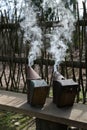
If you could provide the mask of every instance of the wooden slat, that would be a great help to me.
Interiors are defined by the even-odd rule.
[[[74,107],[70,107],[60,108],[56,107],[56,105],[52,103],[52,98],[47,99],[47,100],[43,108],[39,108],[31,107],[27,102],[27,95],[25,94],[11,92],[5,91],[0,90],[0,109],[8,110],[10,111],[14,111],[26,114],[30,116],[32,116],[43,119],[51,121],[60,123],[64,124],[71,125],[81,128],[87,128],[87,105],[81,104],[76,104],[76,103],[72,106]]]
[[[5,24],[0,24],[0,30],[3,29],[13,29],[11,30],[18,28],[19,26],[19,24],[5,23],[7,24],[3,23]]]
[[[83,26],[87,26],[87,18],[84,22],[84,19],[77,21],[76,25]]]
[[[0,61],[3,62],[11,62],[24,64],[28,62],[27,59],[28,58],[19,58],[21,57],[15,58],[17,57],[13,58],[15,57],[4,56],[0,56]]]
[[[28,63],[28,59],[27,58],[23,58],[17,57],[19,58],[15,57],[15,59],[13,56],[13,58],[6,56],[2,56],[4,57],[0,56],[0,62],[10,62],[19,63],[23,64]],[[66,62],[62,62],[60,65],[64,67],[67,66],[68,67],[72,67],[73,66],[75,68],[80,68],[78,67],[85,68],[86,68],[86,66],[85,62],[82,61],[80,64],[79,61],[73,61],[73,64],[72,61],[64,61]],[[36,64],[40,64],[39,65],[43,64],[44,65],[48,65],[46,64],[53,66],[55,62],[55,61],[51,59],[43,59],[43,62],[41,59],[37,59],[33,62]]]

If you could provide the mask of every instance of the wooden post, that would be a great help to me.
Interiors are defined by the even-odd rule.
[[[42,119],[36,118],[36,130],[67,130],[67,125],[62,124],[53,122],[51,121],[44,120]]]

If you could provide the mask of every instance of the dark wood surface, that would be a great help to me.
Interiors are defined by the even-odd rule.
[[[37,108],[30,106],[27,102],[27,96],[26,94],[10,92],[6,91],[0,90],[0,109],[2,109],[12,111],[18,112],[32,116],[36,117],[40,119],[43,119],[54,122],[59,123],[75,126],[81,128],[87,128],[87,105],[81,104],[80,103],[78,104],[75,103],[73,106],[74,107],[67,107],[61,108],[57,108],[55,104],[52,103],[52,98],[47,98],[46,102],[43,108]]]
[[[23,58],[22,56],[22,58],[18,57],[14,57],[14,58],[7,56],[0,56],[0,62],[10,62],[19,63],[23,64],[28,63],[28,59],[27,58]],[[60,65],[60,66],[65,67],[65,66],[70,67],[78,68],[81,67],[82,68],[86,68],[86,65],[84,61],[81,62],[81,63],[78,61],[72,61],[74,62],[70,61],[65,61],[67,62],[62,62]],[[47,64],[53,66],[55,62],[54,60],[50,59],[46,59],[40,60],[42,59],[37,59],[33,62],[36,64],[42,65],[40,64],[46,65]]]

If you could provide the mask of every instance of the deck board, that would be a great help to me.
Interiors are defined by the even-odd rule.
[[[12,92],[0,90],[0,109],[12,111],[18,112],[39,118],[44,119],[51,121],[60,123],[64,124],[71,125],[81,128],[87,128],[87,105],[81,104],[76,104],[76,103],[71,107],[57,108],[55,104],[52,103],[52,98],[47,98],[46,102],[43,108],[37,108],[30,106],[27,102],[27,95],[25,94]]]

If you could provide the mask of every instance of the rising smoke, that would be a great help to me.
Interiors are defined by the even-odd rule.
[[[57,27],[53,29],[49,35],[50,41],[50,48],[48,50],[53,56],[53,57],[55,60],[55,64],[54,66],[56,72],[56,66],[58,66],[59,65],[61,61],[63,61],[66,54],[67,47],[67,43],[71,42],[72,40],[72,33],[74,29],[74,24],[75,20],[73,15],[70,11],[70,10],[65,8],[65,6],[63,2],[59,0],[44,0],[42,4],[42,7],[44,11],[48,8],[54,9],[56,7],[57,10],[58,8],[59,22],[60,20],[59,25],[61,27]],[[36,13],[34,11],[32,5],[31,7],[31,3],[28,3],[25,7],[24,9],[25,19],[21,25],[25,31],[24,35],[25,39],[26,42],[26,40],[30,41],[31,47],[28,58],[29,60],[29,64],[30,66],[33,65],[34,60],[41,54],[40,50],[42,46],[42,33],[41,29],[37,25]],[[30,13],[27,13],[28,12]]]
[[[72,13],[71,13],[69,9],[66,9],[64,4],[64,0],[43,0],[42,7],[44,11],[48,8],[50,7],[52,10],[56,7],[57,10],[58,8],[59,22],[60,20],[59,25],[61,27],[57,27],[53,29],[49,35],[50,41],[50,47],[48,51],[49,52],[53,55],[53,57],[55,60],[55,67],[57,64],[58,66],[60,62],[63,61],[66,53],[67,47],[67,43],[72,42],[72,33],[74,29],[74,24],[75,20]],[[42,45],[42,31],[38,25],[37,24],[36,13],[38,13],[34,11],[34,7],[32,6],[31,2],[24,2],[24,0],[20,0],[20,2],[17,0],[16,6],[18,13],[20,14],[19,12],[22,12],[22,16],[24,19],[20,24],[24,31],[24,44],[27,40],[28,41],[30,42],[30,49],[28,58],[29,62],[30,67],[31,66],[33,65],[33,61],[39,56],[41,55],[41,50],[40,52]],[[14,12],[14,2],[7,0],[8,1],[2,0],[1,0],[0,5],[2,5],[1,8],[3,11],[6,6],[6,10],[11,12],[10,13],[12,16]],[[21,10],[22,7],[22,11]],[[56,14],[55,15],[56,17]]]
[[[41,55],[42,40],[42,32],[40,28],[39,26],[38,28],[36,16],[36,12],[34,12],[33,7],[31,4],[31,2],[30,4],[29,2],[25,4],[24,13],[24,20],[25,21],[21,22],[21,27],[23,28],[24,32],[24,42],[29,41],[30,43],[30,49],[28,57],[28,65],[31,66],[35,63],[33,63],[34,61],[34,59],[35,61],[37,57]]]
[[[66,9],[64,3],[59,0],[55,1],[57,0],[53,1],[55,0],[52,1],[48,0],[44,0],[44,4],[43,2],[44,11],[47,7],[47,4],[49,9],[50,7],[54,9],[56,7],[58,8],[59,22],[59,23],[58,27],[57,27],[52,30],[50,35],[47,36],[50,36],[50,47],[48,51],[52,54],[55,60],[54,70],[55,72],[57,68],[61,61],[63,61],[65,57],[67,48],[68,48],[67,43],[71,43],[72,41],[72,34],[75,28],[74,25],[75,19],[73,15],[70,11],[69,9]]]

